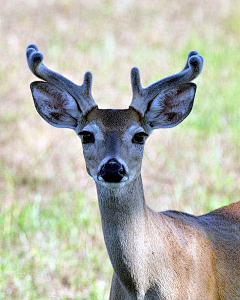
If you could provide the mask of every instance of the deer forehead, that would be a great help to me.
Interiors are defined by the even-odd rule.
[[[94,130],[100,130],[104,134],[111,132],[115,132],[121,135],[127,131],[133,132],[142,126],[140,117],[138,113],[132,109],[117,110],[113,109],[101,109],[95,108],[87,115],[87,121],[83,129],[88,131],[91,127]]]

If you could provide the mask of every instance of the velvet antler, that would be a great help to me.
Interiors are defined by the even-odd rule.
[[[38,50],[37,45],[32,44],[27,47],[26,54],[29,67],[32,72],[38,77],[60,89],[60,90],[68,92],[75,100],[77,102],[82,113],[82,115],[86,115],[92,108],[97,106],[92,96],[91,90],[92,82],[92,76],[91,72],[86,72],[84,76],[84,80],[82,85],[77,85],[68,79],[61,75],[47,68],[43,63],[43,55]]]
[[[136,67],[131,70],[131,81],[133,94],[133,98],[130,107],[132,107],[139,112],[142,117],[143,117],[147,109],[149,103],[153,100],[155,96],[159,94],[162,90],[170,88],[180,84],[189,82],[195,79],[201,72],[203,65],[203,57],[195,51],[191,51],[188,56],[186,64],[182,71],[174,75],[165,78],[161,80],[154,83],[146,88],[143,88],[141,84],[139,71]]]

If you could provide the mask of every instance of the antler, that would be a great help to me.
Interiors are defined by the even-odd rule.
[[[170,76],[158,81],[151,85],[146,88],[142,88],[139,71],[136,67],[131,70],[131,81],[133,94],[133,98],[130,107],[132,107],[139,112],[142,117],[143,117],[147,109],[148,105],[161,90],[167,89],[179,84],[189,82],[195,79],[201,72],[203,65],[203,57],[195,51],[191,51],[188,55],[188,58],[184,69],[180,72],[174,75]]]
[[[91,92],[92,80],[92,76],[91,72],[86,72],[84,76],[84,80],[81,86],[75,84],[68,79],[61,75],[47,68],[43,63],[43,57],[42,53],[38,52],[37,45],[32,44],[27,47],[26,54],[29,67],[33,74],[60,89],[66,91],[76,100],[83,115],[86,115],[92,108],[97,106],[92,96]]]

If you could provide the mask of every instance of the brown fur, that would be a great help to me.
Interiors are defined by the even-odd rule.
[[[200,74],[203,64],[203,58],[195,51],[190,52],[184,69],[179,73],[161,80],[146,88],[142,88],[138,69],[132,68],[132,77],[133,99],[129,109],[123,110],[102,110],[98,109],[91,95],[91,83],[92,77],[89,72],[85,74],[83,86],[77,86],[62,76],[46,68],[42,63],[43,57],[34,44],[27,47],[27,55],[29,66],[33,73],[48,83],[36,82],[31,85],[32,92],[36,107],[40,115],[53,126],[72,128],[81,136],[87,171],[94,179],[96,183],[104,237],[107,249],[114,271],[110,296],[110,300],[126,300],[130,299],[143,300],[149,299],[180,300],[197,300],[201,299],[214,300],[235,300],[240,298],[240,202],[219,209],[199,217],[175,211],[155,212],[146,205],[141,177],[141,167],[145,138],[155,129],[176,126],[186,118],[190,112],[193,104],[196,89],[196,85],[189,82]],[[84,133],[93,138],[89,142],[84,141]],[[143,134],[144,138],[142,142],[134,138],[139,134]],[[107,164],[110,171],[104,179]],[[121,174],[113,172],[114,168],[121,170]]]
[[[97,187],[105,241],[114,270],[110,299],[216,299],[240,299],[240,257],[239,253],[240,245],[240,202],[224,207],[202,216],[196,217],[180,212],[170,211],[157,213],[148,208],[145,202],[140,172],[136,176],[133,181],[125,185],[120,189],[113,190],[100,186],[97,182]],[[115,111],[95,109],[88,117],[89,122],[96,120],[105,135],[114,130],[120,139],[133,120],[142,123],[137,114],[132,110]],[[130,152],[123,159],[131,164]]]

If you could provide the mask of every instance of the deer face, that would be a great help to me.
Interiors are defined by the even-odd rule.
[[[119,110],[103,110],[95,108],[88,114],[86,123],[79,133],[82,141],[83,150],[86,163],[87,170],[90,176],[94,178],[95,182],[109,188],[118,188],[131,181],[140,173],[144,147],[145,141],[148,135],[148,129],[141,120],[138,113],[133,109]]]

